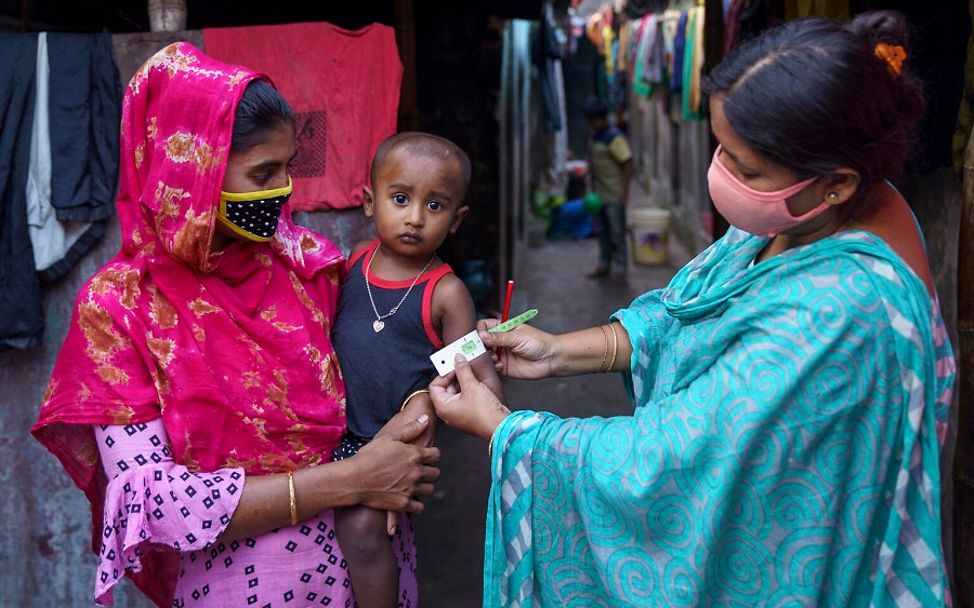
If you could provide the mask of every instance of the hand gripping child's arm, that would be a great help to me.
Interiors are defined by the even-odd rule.
[[[434,324],[439,329],[443,344],[449,344],[476,329],[476,315],[473,301],[466,287],[460,279],[452,274],[448,274],[439,281],[435,289],[432,303]],[[489,387],[501,402],[506,401],[502,385],[490,356],[482,355],[471,361],[472,368],[476,377]]]

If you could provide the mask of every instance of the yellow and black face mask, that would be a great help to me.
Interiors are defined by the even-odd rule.
[[[292,194],[292,181],[289,175],[287,186],[275,189],[251,192],[235,193],[221,191],[217,220],[244,239],[259,242],[267,242],[275,233],[282,208]]]

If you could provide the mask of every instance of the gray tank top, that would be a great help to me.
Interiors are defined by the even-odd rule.
[[[405,397],[415,390],[426,388],[436,373],[429,356],[442,347],[442,341],[433,327],[431,309],[433,291],[439,279],[453,271],[448,264],[444,264],[422,275],[395,315],[384,319],[384,327],[378,334],[373,328],[375,317],[365,285],[364,267],[374,254],[378,244],[376,240],[352,257],[348,275],[342,287],[337,317],[332,333],[332,342],[340,363],[347,392],[347,424],[349,432],[370,439],[400,408]],[[370,284],[376,307],[380,314],[386,314],[403,297],[412,280],[390,282],[372,276]]]

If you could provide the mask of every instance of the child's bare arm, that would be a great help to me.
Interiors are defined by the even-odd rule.
[[[438,282],[433,298],[433,312],[440,320],[441,334],[444,344],[448,344],[460,338],[476,328],[476,315],[474,305],[468,290],[459,278],[452,274],[444,277]],[[502,384],[490,356],[482,355],[471,362],[474,373],[498,398],[502,403],[505,399]]]

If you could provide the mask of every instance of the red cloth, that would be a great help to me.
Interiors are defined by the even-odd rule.
[[[290,206],[297,211],[349,208],[362,205],[362,188],[368,184],[369,166],[374,152],[383,139],[395,133],[402,72],[393,28],[376,23],[356,31],[345,30],[326,23],[301,23],[286,25],[204,29],[205,52],[223,61],[247,66],[268,75],[291,105],[295,113],[298,154],[290,169],[295,184]]]
[[[161,417],[172,444],[173,460],[195,472],[242,466],[248,474],[276,473],[328,462],[345,429],[345,391],[329,336],[345,261],[339,249],[321,236],[293,224],[286,206],[274,237],[267,243],[237,241],[218,253],[210,254],[216,210],[224,178],[236,105],[248,82],[260,76],[249,69],[218,63],[187,43],[175,43],[158,52],[131,78],[122,106],[121,179],[117,207],[122,233],[122,250],[81,287],[66,338],[56,362],[33,434],[55,454],[92,503],[94,547],[97,554],[101,541],[105,478],[91,424],[141,424]],[[170,606],[179,560],[171,549],[145,554],[140,573],[126,572],[158,606]]]

